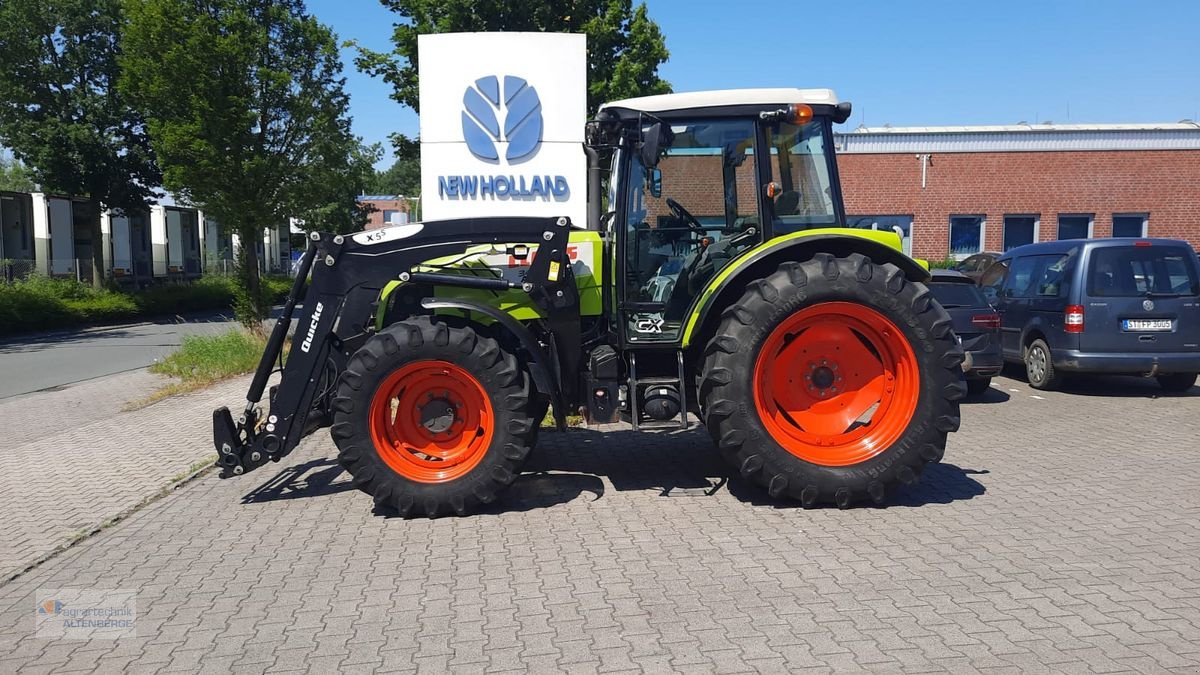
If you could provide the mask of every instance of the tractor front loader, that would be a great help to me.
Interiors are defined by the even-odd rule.
[[[493,500],[518,474],[548,410],[563,429],[566,414],[583,408],[594,421],[627,420],[635,430],[688,427],[690,413],[704,423],[722,455],[744,476],[777,498],[845,507],[863,499],[881,503],[897,485],[916,482],[925,464],[941,460],[948,433],[958,429],[963,357],[945,312],[926,289],[927,269],[906,255],[897,232],[846,228],[831,129],[851,110],[828,90],[762,89],[666,95],[610,103],[587,125],[585,151],[589,161],[589,221],[579,230],[566,218],[483,218],[407,224],[345,236],[313,233],[282,315],[275,326],[238,419],[226,407],[214,411],[214,436],[223,478],[239,475],[287,455],[308,432],[329,425],[342,465],[379,506],[409,515],[465,514]],[[263,411],[262,396],[299,307],[290,355]]]

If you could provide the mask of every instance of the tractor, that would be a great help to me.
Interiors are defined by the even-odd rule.
[[[897,232],[847,228],[834,148],[833,125],[849,118],[851,107],[826,89],[753,89],[659,95],[607,103],[585,126],[583,153],[588,163],[587,222],[579,228],[566,217],[488,217],[403,224],[347,235],[312,232],[293,287],[252,380],[244,410],[236,420],[227,407],[214,410],[214,439],[222,478],[240,475],[289,454],[307,434],[327,426],[353,484],[373,497],[377,508],[404,516],[466,515],[493,501],[518,476],[545,419],[565,431],[567,415],[581,412],[593,423],[627,422],[634,430],[685,429],[697,419],[735,470],[777,499],[812,505],[886,501],[898,486],[917,482],[926,464],[942,459],[948,434],[958,429],[964,355],[947,314],[927,290],[928,266],[905,255]],[[268,411],[260,404],[295,317],[297,323],[279,383],[268,392]]]

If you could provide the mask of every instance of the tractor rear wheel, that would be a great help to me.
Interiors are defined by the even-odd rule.
[[[455,514],[464,515],[489,502],[515,478],[532,445],[535,421],[530,417],[530,384],[516,357],[504,351],[494,339],[479,336],[471,327],[453,327],[424,316],[398,322],[377,334],[352,356],[338,383],[331,434],[339,448],[339,462],[351,474],[355,485],[374,497],[377,506],[394,509],[403,516]]]
[[[865,498],[881,503],[896,484],[916,482],[925,464],[941,460],[948,433],[959,428],[959,400],[966,394],[960,368],[964,356],[951,331],[951,319],[921,283],[912,283],[892,264],[877,265],[858,253],[842,258],[821,254],[804,263],[786,263],[768,277],[750,283],[741,299],[723,312],[721,324],[706,349],[700,392],[706,424],[723,455],[747,478],[765,487],[773,497],[792,497],[807,506],[831,501],[842,508]]]

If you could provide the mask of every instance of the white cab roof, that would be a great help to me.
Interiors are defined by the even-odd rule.
[[[765,88],[752,89],[736,89],[678,93],[632,98],[605,103],[601,108],[620,108],[654,113],[685,109],[742,105],[785,105],[793,103],[802,103],[814,105],[836,105],[838,101],[835,93],[830,89]]]

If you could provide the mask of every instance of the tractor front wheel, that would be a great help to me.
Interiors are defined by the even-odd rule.
[[[403,516],[448,514],[466,515],[483,503],[489,503],[513,481],[531,448],[536,422],[530,416],[530,384],[516,357],[504,351],[495,340],[480,336],[469,327],[453,327],[425,316],[396,323],[371,338],[350,360],[338,383],[331,434],[339,448],[339,462],[352,475],[354,484],[374,497],[377,506],[394,509]]]
[[[805,263],[786,263],[770,276],[750,283],[741,299],[723,313],[721,325],[706,348],[700,393],[706,424],[724,456],[746,477],[765,487],[773,497],[791,497],[807,505],[832,501],[842,508],[867,497],[879,504],[897,483],[915,483],[927,463],[941,460],[948,434],[959,427],[959,401],[966,393],[960,370],[963,354],[951,331],[951,320],[923,284],[909,282],[901,270],[891,264],[877,265],[858,253],[841,259],[821,253]]]

